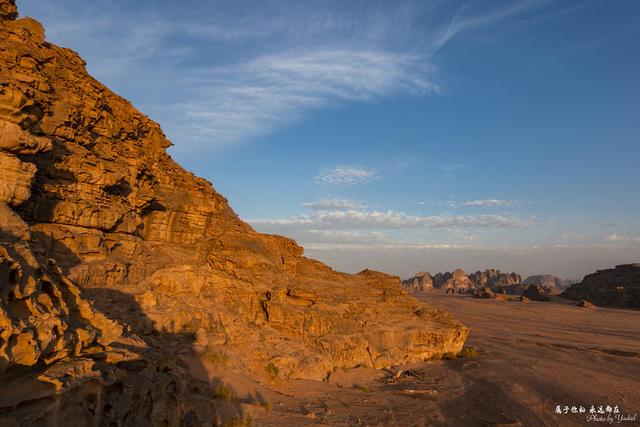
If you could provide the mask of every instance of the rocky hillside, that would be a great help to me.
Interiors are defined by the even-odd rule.
[[[274,377],[324,379],[335,367],[371,366],[378,368],[460,351],[469,331],[445,312],[426,306],[407,296],[397,277],[366,270],[356,275],[343,274],[303,256],[303,249],[290,239],[257,233],[239,218],[210,183],[184,170],[165,152],[170,144],[159,126],[90,76],[76,52],[47,43],[42,25],[30,18],[17,19],[14,0],[0,0],[0,210],[2,238],[0,249],[1,300],[0,305],[0,396],[0,418],[13,417],[21,423],[33,424],[24,415],[48,417],[55,411],[121,420],[123,408],[130,407],[129,425],[144,424],[143,418],[155,417],[169,424],[190,417],[219,418],[221,406],[210,404],[213,398],[188,379],[178,363],[172,363],[173,346],[187,349],[195,334],[209,346],[230,356],[232,366],[264,381]],[[77,396],[63,403],[40,400],[38,410],[18,411],[34,399],[50,395],[52,386],[60,396],[72,396],[72,389],[91,401],[86,404]],[[8,384],[18,378],[21,385],[33,381],[33,389],[8,393]]]
[[[582,282],[572,285],[565,291],[560,296],[575,300],[586,300],[599,306],[640,309],[640,263],[633,264],[619,265],[612,269],[600,270],[583,278]]]

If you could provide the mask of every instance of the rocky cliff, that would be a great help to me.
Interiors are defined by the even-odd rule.
[[[583,278],[582,282],[572,285],[565,291],[560,296],[575,300],[586,300],[599,306],[640,309],[640,263],[633,264],[619,265],[612,269],[600,270]]]
[[[322,379],[337,367],[371,366],[376,368],[432,358],[460,350],[469,331],[445,312],[426,306],[407,296],[397,277],[366,270],[356,275],[343,274],[303,256],[303,249],[290,239],[257,233],[239,218],[210,183],[180,168],[165,151],[170,145],[159,126],[90,76],[76,52],[47,43],[42,25],[30,18],[17,19],[14,0],[0,0],[0,188],[2,244],[0,251],[0,323],[0,392],[5,393],[13,378],[32,379],[34,388],[0,402],[0,416],[26,420],[18,409],[52,391],[39,393],[40,383],[49,381],[75,399],[51,401],[30,414],[46,417],[66,407],[66,415],[92,413],[98,425],[127,416],[129,426],[152,419],[169,424],[210,415],[215,398],[192,383],[178,363],[172,363],[173,347],[184,348],[195,334],[216,350],[230,355],[232,366],[265,381],[272,377]],[[58,384],[47,377],[65,378],[74,385]],[[84,404],[80,395],[92,401]]]

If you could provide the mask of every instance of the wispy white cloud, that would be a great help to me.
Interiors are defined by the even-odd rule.
[[[640,236],[620,235],[616,234],[612,234],[607,236],[606,235],[606,240],[610,241],[619,242],[640,242]]]
[[[248,220],[251,224],[263,230],[284,232],[296,229],[410,229],[425,228],[429,229],[442,228],[477,228],[500,227],[522,227],[529,226],[535,223],[534,218],[523,218],[506,215],[438,215],[426,216],[408,215],[402,212],[392,211],[379,211],[345,210],[343,211],[323,211],[310,215],[303,215],[281,218],[272,218]]]
[[[401,250],[410,250],[451,249],[462,249],[467,247],[459,245],[445,244],[414,243],[406,242],[400,242],[396,243],[378,243],[374,244],[350,243],[308,243],[304,245],[305,249],[319,251],[369,251],[373,250],[378,251]]]
[[[297,120],[309,110],[348,101],[371,101],[393,93],[419,94],[437,91],[438,87],[430,78],[432,67],[421,58],[413,55],[371,50],[367,51],[342,49],[267,54],[236,65],[211,68],[201,74],[199,78],[202,96],[197,96],[178,106],[178,110],[183,112],[186,121],[179,131],[184,135],[190,135],[193,139],[214,142],[232,142],[249,137],[268,133],[279,127]]]
[[[434,94],[441,90],[438,67],[434,64],[434,54],[454,36],[488,27],[540,5],[540,1],[529,0],[485,12],[475,12],[468,7],[453,8],[434,2],[397,1],[392,7],[370,1],[336,2],[306,2],[274,1],[261,6],[249,1],[228,2],[220,1],[204,2],[192,7],[159,7],[156,1],[141,1],[134,11],[116,2],[100,3],[98,14],[92,2],[61,0],[54,5],[46,0],[31,0],[27,8],[36,12],[36,17],[45,20],[49,35],[53,40],[78,50],[88,61],[90,70],[117,90],[129,88],[131,81],[139,81],[134,94],[145,99],[143,110],[162,123],[169,137],[182,149],[198,143],[215,144],[241,141],[267,134],[297,121],[316,109],[353,102],[376,102],[392,97]],[[140,96],[141,91],[148,91],[148,97]],[[172,95],[162,96],[169,89]]]
[[[472,11],[472,5],[468,4],[457,9],[447,26],[441,31],[440,36],[436,40],[434,47],[439,49],[452,39],[464,33],[489,27],[503,21],[532,11],[544,5],[549,3],[554,0],[524,0],[516,2],[509,2],[504,6],[489,10],[485,10],[479,13]]]
[[[436,202],[432,203],[437,206],[445,207],[453,209],[464,208],[496,208],[519,207],[524,203],[516,200],[506,199],[490,198],[488,199],[475,199],[463,201],[449,200]]]
[[[519,203],[513,200],[497,199],[478,199],[476,200],[472,200],[466,201],[461,203],[462,206],[467,207],[510,207],[517,206]]]
[[[378,178],[377,171],[363,167],[344,165],[330,167],[325,169],[318,174],[314,179],[317,183],[323,184],[327,184],[335,186],[343,186],[366,183]]]
[[[318,211],[345,210],[361,209],[367,207],[361,202],[357,201],[343,198],[325,197],[312,202],[304,203],[301,205],[306,208]]]

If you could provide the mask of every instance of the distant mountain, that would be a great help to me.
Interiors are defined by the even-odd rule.
[[[510,273],[504,273],[499,270],[491,269],[476,272],[468,275],[461,268],[451,272],[438,273],[432,276],[429,272],[421,272],[412,277],[402,282],[403,286],[408,289],[414,291],[426,291],[443,288],[452,293],[471,293],[477,289],[483,289],[487,287],[499,292],[504,291],[508,293],[519,294],[522,292],[522,280],[520,275],[514,272]]]
[[[483,272],[477,271],[469,275],[469,278],[479,287],[502,288],[516,285],[522,283],[522,279],[520,275],[514,272],[510,273],[504,273],[496,269],[488,269]]]
[[[503,272],[498,269],[488,269],[484,271],[477,271],[468,275],[463,270],[459,269],[452,272],[445,272],[432,275],[428,272],[423,271],[402,282],[403,286],[407,289],[420,292],[443,288],[449,292],[458,293],[471,293],[475,290],[480,290],[488,288],[495,292],[503,292],[514,295],[522,295],[528,288],[532,288],[531,292],[538,293],[545,296],[562,292],[577,281],[573,280],[565,280],[549,274],[542,274],[530,276],[523,281],[520,274],[513,272],[509,273]]]

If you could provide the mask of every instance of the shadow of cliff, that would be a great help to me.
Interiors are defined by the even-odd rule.
[[[121,348],[140,356],[134,360],[129,360],[116,363],[117,367],[126,371],[139,372],[146,369],[166,375],[175,363],[177,374],[187,378],[190,384],[188,398],[194,399],[190,404],[203,398],[213,398],[213,405],[208,404],[215,414],[214,420],[204,420],[198,416],[199,423],[206,421],[218,425],[244,425],[247,417],[241,405],[243,401],[238,399],[233,389],[219,377],[210,377],[202,378],[201,373],[206,373],[207,369],[192,348],[196,340],[195,334],[190,332],[179,333],[162,331],[157,328],[153,320],[147,316],[133,295],[109,288],[83,288],[82,293],[83,298],[91,302],[94,308],[124,326],[124,337],[143,341],[145,349],[141,349],[139,346],[116,342],[110,345],[115,349]],[[175,404],[180,405],[179,399],[186,397],[171,395],[174,390],[168,388],[162,399],[176,399]],[[195,418],[187,415],[174,425],[189,425]]]
[[[77,184],[77,179],[73,172],[59,167],[59,161],[72,154],[63,143],[55,138],[50,138],[53,148],[49,151],[32,154],[20,155],[21,160],[35,164],[37,168],[33,182],[31,186],[31,193],[30,198],[14,209],[27,223],[42,222],[52,222],[55,208],[62,200],[57,197],[51,197],[56,194],[44,190],[45,186],[53,184],[56,188],[66,184]]]
[[[34,366],[0,363],[0,426],[20,419],[19,425],[93,425],[98,426],[125,425],[139,425],[196,426],[207,422],[216,425],[246,425],[247,417],[233,389],[220,378],[208,376],[206,368],[192,350],[195,340],[195,334],[160,331],[140,306],[134,296],[115,289],[103,288],[81,288],[81,296],[92,304],[94,309],[121,324],[124,330],[123,338],[111,343],[107,353],[81,352],[79,357],[69,357],[51,364],[40,360]],[[41,274],[55,268],[42,253],[33,253],[42,267],[25,258],[14,245],[26,244],[34,252],[40,249],[37,243],[26,241],[8,229],[0,227],[0,245],[20,268],[0,268],[0,307],[16,321],[26,321],[29,312],[17,309],[23,305],[13,291],[13,286],[24,280],[12,271],[39,278]],[[65,393],[56,393],[50,389],[52,384],[39,381],[39,375],[49,369],[58,370],[80,365],[90,358],[103,380],[96,380],[95,373],[87,376],[87,372],[77,371],[61,380],[76,382],[65,388]],[[70,327],[69,333],[76,334],[76,328],[85,329],[87,325],[70,316],[66,316]],[[46,292],[43,287],[49,282],[38,282],[35,292]],[[74,302],[64,299],[71,311],[79,310]],[[197,377],[193,372],[205,372],[205,377]],[[44,318],[52,313],[43,312]]]

